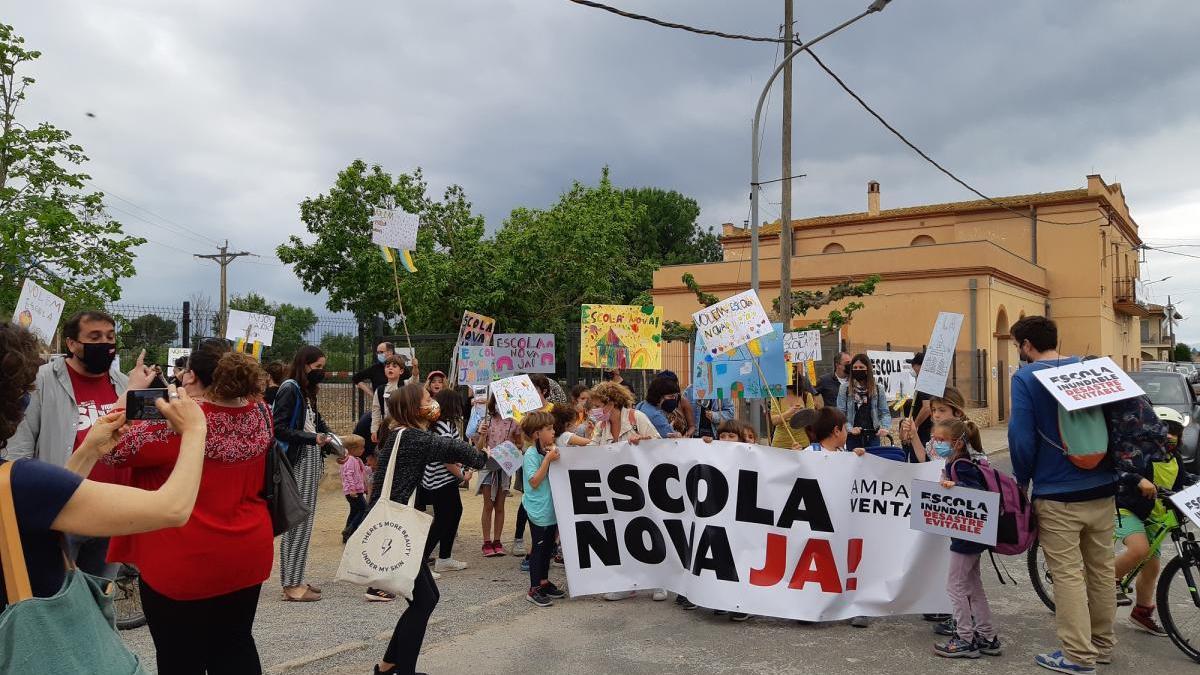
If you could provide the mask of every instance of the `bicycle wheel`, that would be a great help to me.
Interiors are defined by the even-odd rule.
[[[1027,570],[1033,588],[1041,600],[1051,612],[1055,612],[1052,579],[1038,540],[1035,539],[1027,553]]]
[[[1157,586],[1156,597],[1160,619],[1164,628],[1176,646],[1195,662],[1200,663],[1200,605],[1194,591],[1196,581],[1200,579],[1200,562],[1185,553],[1169,561],[1162,572]]]
[[[117,578],[114,583],[114,601],[115,621],[118,629],[127,630],[138,628],[146,624],[146,619],[140,596],[139,576],[136,569],[126,565],[122,565]]]

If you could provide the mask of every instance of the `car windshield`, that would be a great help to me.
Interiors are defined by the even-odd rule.
[[[1191,405],[1191,399],[1184,380],[1176,375],[1167,375],[1159,376],[1137,373],[1130,375],[1146,393],[1154,405]]]

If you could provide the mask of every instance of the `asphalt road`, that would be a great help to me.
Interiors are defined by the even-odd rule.
[[[863,630],[845,624],[802,626],[790,621],[758,618],[739,624],[702,610],[685,612],[670,602],[654,603],[648,596],[612,603],[592,598],[570,599],[545,609],[534,608],[522,599],[527,580],[514,557],[483,559],[479,553],[479,500],[464,493],[464,518],[455,557],[472,565],[466,571],[445,574],[439,582],[442,598],[430,626],[419,668],[428,673],[500,672],[653,674],[710,672],[715,673],[968,673],[982,667],[995,674],[1034,672],[1033,655],[1057,648],[1051,614],[1040,604],[1026,578],[1023,558],[998,558],[1018,582],[1002,585],[986,563],[984,579],[1005,647],[1004,656],[977,661],[951,661],[933,656],[931,625],[914,616],[879,618]],[[333,580],[341,550],[339,534],[347,509],[334,474],[323,482],[310,562],[310,582],[324,587],[324,601],[305,604],[280,602],[277,578],[266,582],[254,631],[265,668],[271,673],[365,675],[382,654],[402,604],[365,603],[360,588]],[[1167,640],[1135,631],[1126,621],[1129,609],[1118,610],[1118,646],[1110,672],[1174,673],[1191,672],[1197,667]],[[153,649],[145,628],[123,634],[152,669]],[[993,431],[983,440],[991,449],[1002,447],[1002,432]],[[1003,451],[992,460],[1005,469],[1010,467]],[[511,540],[513,510],[504,540]],[[550,574],[562,582],[562,569]]]

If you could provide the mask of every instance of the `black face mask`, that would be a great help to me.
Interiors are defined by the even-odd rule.
[[[306,377],[309,384],[318,385],[324,380],[325,372],[323,369],[318,369],[309,372]]]
[[[665,399],[660,402],[661,403],[660,407],[664,412],[669,414],[677,409],[680,403],[678,399]]]
[[[101,343],[81,343],[83,347],[83,355],[76,357],[83,363],[85,370],[94,375],[100,375],[108,372],[116,356],[116,344],[109,342]]]
[[[852,371],[853,377],[856,381],[861,382],[866,382],[869,377],[869,372],[864,370],[855,370],[857,371]]]

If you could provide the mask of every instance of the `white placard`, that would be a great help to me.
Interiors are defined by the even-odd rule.
[[[822,361],[821,342],[821,332],[816,330],[784,333],[784,351],[785,361],[792,363],[803,363],[807,361]]]
[[[1169,498],[1195,525],[1200,526],[1200,483],[1172,495]]]
[[[503,419],[512,419],[522,414],[540,409],[544,406],[539,393],[532,383],[528,375],[523,374],[494,381],[490,385],[490,391],[495,396],[497,409]]]
[[[773,327],[767,316],[757,295],[751,290],[733,296],[692,314],[695,326],[708,351],[714,355],[732,350],[756,338],[773,333]]]
[[[571,596],[661,588],[684,595],[700,606],[767,616],[818,621],[873,616],[943,612],[950,606],[944,587],[950,558],[945,539],[909,529],[909,486],[914,478],[933,480],[939,476],[941,462],[911,464],[849,453],[801,452],[737,443],[684,439],[612,444],[601,448],[560,448],[561,459],[551,464],[549,475]]]
[[[173,368],[178,358],[190,356],[191,350],[190,348],[179,348],[173,347],[168,349],[167,362],[165,365],[167,370],[166,375],[170,375],[170,369]]]
[[[957,486],[946,489],[938,482],[915,479],[912,483],[912,493],[915,508],[911,512],[910,527],[914,530],[995,546],[997,540],[999,511],[999,493]]]
[[[878,351],[870,350],[866,352],[869,359],[879,387],[886,391],[888,400],[894,401],[901,397],[912,393],[915,379],[912,366],[908,361],[914,357],[914,352],[886,351]]]
[[[1104,357],[1048,369],[1034,370],[1034,376],[1055,398],[1065,410],[1072,411],[1144,395],[1144,391],[1110,358]]]
[[[917,377],[915,389],[935,397],[942,397],[950,373],[957,343],[964,315],[950,312],[940,312],[934,326],[921,366],[921,371]]]
[[[65,306],[65,301],[44,288],[28,277],[24,282],[12,317],[12,322],[27,329],[47,345],[52,344],[58,323]]]
[[[370,220],[372,228],[372,242],[376,244],[399,250],[415,250],[419,225],[419,216],[405,212],[401,209],[388,209],[376,207]]]
[[[229,309],[225,338],[233,341],[244,339],[247,343],[260,342],[265,346],[271,346],[275,321],[275,317],[270,315],[252,313],[239,310]]]
[[[540,373],[553,374],[556,368],[555,353],[555,336],[551,334],[497,334],[493,335],[492,343],[495,359],[495,374],[502,375],[517,373]]]
[[[523,453],[510,441],[506,441],[491,449],[489,452],[491,459],[495,460],[502,470],[509,475],[515,475],[517,469],[523,465]]]

